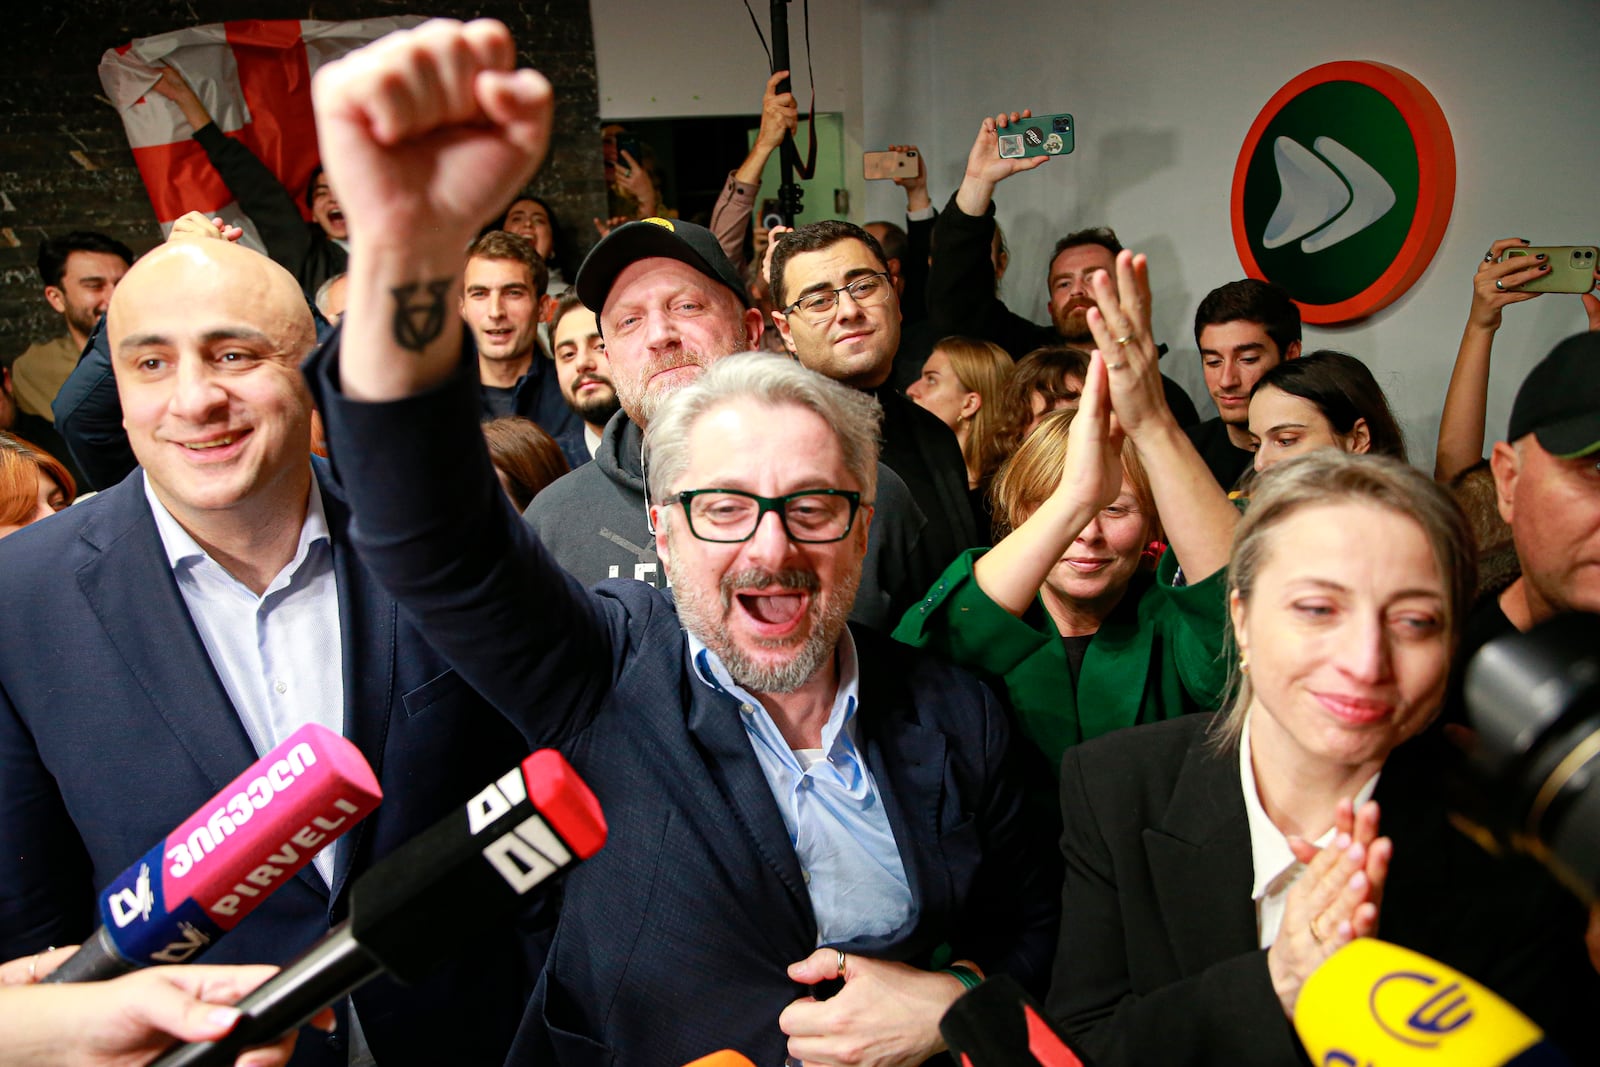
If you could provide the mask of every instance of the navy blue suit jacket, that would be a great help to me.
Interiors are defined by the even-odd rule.
[[[786,1040],[776,1021],[783,1007],[810,990],[789,981],[784,968],[816,950],[817,926],[794,848],[740,720],[739,702],[698,681],[675,608],[664,594],[639,581],[605,581],[590,592],[560,569],[498,490],[478,429],[471,367],[438,391],[391,404],[355,404],[337,394],[337,338],[310,365],[336,469],[351,490],[362,557],[463,676],[534,739],[560,747],[597,795],[610,826],[608,844],[569,878],[550,956],[518,1046],[519,1062],[674,1067],[722,1048],[735,1048],[761,1065],[783,1062]],[[904,930],[842,946],[852,952],[928,966],[942,947],[1038,988],[1047,975],[1058,911],[1047,836],[1029,819],[1010,759],[1008,722],[990,693],[970,675],[869,631],[854,630],[861,662],[860,738],[910,880],[916,915]]]
[[[0,540],[0,848],[6,875],[0,882],[0,960],[83,939],[95,922],[95,893],[258,758],[183,604],[137,473],[93,499]],[[358,745],[379,778],[385,797],[378,811],[347,835],[332,893],[311,867],[282,887],[205,955],[208,962],[286,962],[344,916],[349,879],[459,805],[527,752],[526,742],[474,694],[404,618],[357,560],[348,539],[349,512],[334,486],[320,477],[334,555],[344,653],[345,735]],[[510,932],[495,945],[463,946],[459,965],[411,991],[383,979],[355,995],[364,1030],[381,1064],[501,1061],[533,985],[527,950]],[[342,1039],[305,1036],[295,1064],[344,1063]]]

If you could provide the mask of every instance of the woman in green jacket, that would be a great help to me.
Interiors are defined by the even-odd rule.
[[[1078,412],[1049,415],[1002,470],[993,489],[997,521],[1010,530],[991,551],[968,551],[946,570],[925,600],[906,613],[894,636],[1002,680],[1024,731],[1056,768],[1068,746],[1122,727],[1218,707],[1228,672],[1221,656],[1226,624],[1224,567],[1237,514],[1166,406],[1150,327],[1148,270],[1145,258],[1124,252],[1117,257],[1115,281],[1102,271],[1090,283],[1097,305],[1088,315],[1097,342]],[[1164,538],[1171,547],[1152,562],[1150,545]]]

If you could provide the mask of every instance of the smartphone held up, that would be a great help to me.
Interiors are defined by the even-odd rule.
[[[1517,286],[1506,285],[1507,289],[1516,289],[1523,292],[1580,294],[1590,292],[1595,286],[1595,271],[1600,262],[1600,250],[1593,246],[1521,246],[1507,249],[1500,257],[1501,262],[1527,257],[1529,261],[1526,265],[1532,265],[1533,258],[1543,255],[1549,266],[1548,272]]]
[[[864,178],[868,180],[893,180],[905,178],[913,178],[917,175],[919,162],[917,152],[913,150],[898,151],[897,150],[863,152],[863,166]]]
[[[998,154],[1000,158],[1022,158],[1071,154],[1075,147],[1075,123],[1071,113],[1024,118],[998,132]]]

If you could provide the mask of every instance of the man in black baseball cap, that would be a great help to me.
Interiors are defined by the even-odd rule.
[[[763,329],[760,312],[751,308],[738,276],[710,232],[703,227],[677,220],[653,218],[618,226],[593,249],[580,268],[575,286],[582,301],[596,313],[622,409],[641,434],[664,395],[693,381],[704,367],[725,355],[757,349]]]
[[[1522,575],[1495,599],[1479,606],[1468,629],[1526,630],[1547,618],[1566,611],[1600,611],[1600,332],[1571,336],[1556,346],[1525,378],[1514,401],[1506,440],[1495,444],[1491,458],[1501,514],[1510,525]]]
[[[651,218],[618,226],[590,252],[579,271],[574,286],[587,307],[596,312],[621,410],[607,423],[593,461],[559,479],[536,496],[524,515],[561,567],[588,586],[608,578],[632,578],[665,588],[666,580],[647,520],[642,433],[667,395],[693,382],[707,366],[722,358],[759,348],[763,327],[761,311],[752,307],[740,278],[707,228],[678,220]],[[887,630],[911,602],[920,598],[939,571],[921,546],[926,520],[903,481],[879,463],[876,510],[852,620]]]
[[[1543,449],[1558,458],[1567,459],[1588,456],[1600,450],[1600,333],[1588,332],[1567,338],[1530,372],[1517,393],[1509,424],[1508,441],[1515,442],[1532,433]]]
[[[746,308],[751,306],[738,273],[727,258],[714,235],[705,227],[676,220],[652,217],[618,226],[593,249],[582,265],[576,281],[578,294],[587,307],[599,314],[619,275],[636,262],[650,258],[666,258],[683,262],[732,291]]]

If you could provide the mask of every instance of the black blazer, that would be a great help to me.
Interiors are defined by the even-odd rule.
[[[515,1053],[517,1063],[672,1067],[728,1047],[765,1066],[782,1062],[787,1044],[777,1019],[786,1004],[811,992],[788,979],[785,969],[817,948],[817,924],[794,846],[743,725],[739,700],[697,679],[679,615],[665,595],[644,582],[608,579],[589,591],[561,569],[496,485],[477,424],[475,369],[465,361],[453,381],[430,393],[384,405],[350,402],[337,389],[337,336],[315,357],[311,375],[335,464],[352,495],[362,556],[467,681],[541,743],[558,746],[595,793],[609,825],[607,845],[568,877],[553,945]],[[860,656],[858,741],[878,787],[910,884],[914,916],[902,929],[849,942],[844,950],[928,967],[943,945],[985,967],[1042,987],[1056,930],[1055,887],[1035,857],[1050,846],[1024,805],[1012,771],[1007,720],[992,696],[972,676],[865,629],[853,629]]]
[[[96,893],[258,758],[183,603],[136,472],[111,490],[0,541],[0,854],[0,960],[83,939],[94,924]],[[205,962],[286,962],[345,916],[349,879],[462,803],[527,753],[527,743],[447,666],[358,562],[348,537],[349,513],[331,480],[320,479],[333,550],[343,643],[345,735],[361,749],[385,793],[380,809],[346,835],[332,891],[309,866],[206,953]],[[355,994],[364,1032],[380,1063],[496,1063],[503,1059],[536,976],[536,953],[511,932],[492,943],[461,945],[454,963],[409,990],[384,979]],[[343,1065],[343,1022],[335,1036],[304,1035],[293,1063]]]
[[[1098,1067],[1121,1065],[1278,1065],[1304,1062],[1303,1053],[1273,991],[1255,922],[1251,847],[1235,748],[1219,753],[1206,741],[1210,715],[1196,715],[1115,733],[1067,751],[1062,772],[1065,873],[1062,928],[1048,1009]],[[1529,860],[1496,861],[1446,823],[1443,777],[1447,757],[1431,733],[1400,748],[1388,759],[1375,795],[1381,809],[1380,830],[1395,842],[1377,935],[1457,968],[1506,998],[1563,1043],[1575,1062],[1591,1063],[1595,1043],[1587,1019],[1600,1004],[1600,980],[1585,958],[1583,909]]]

